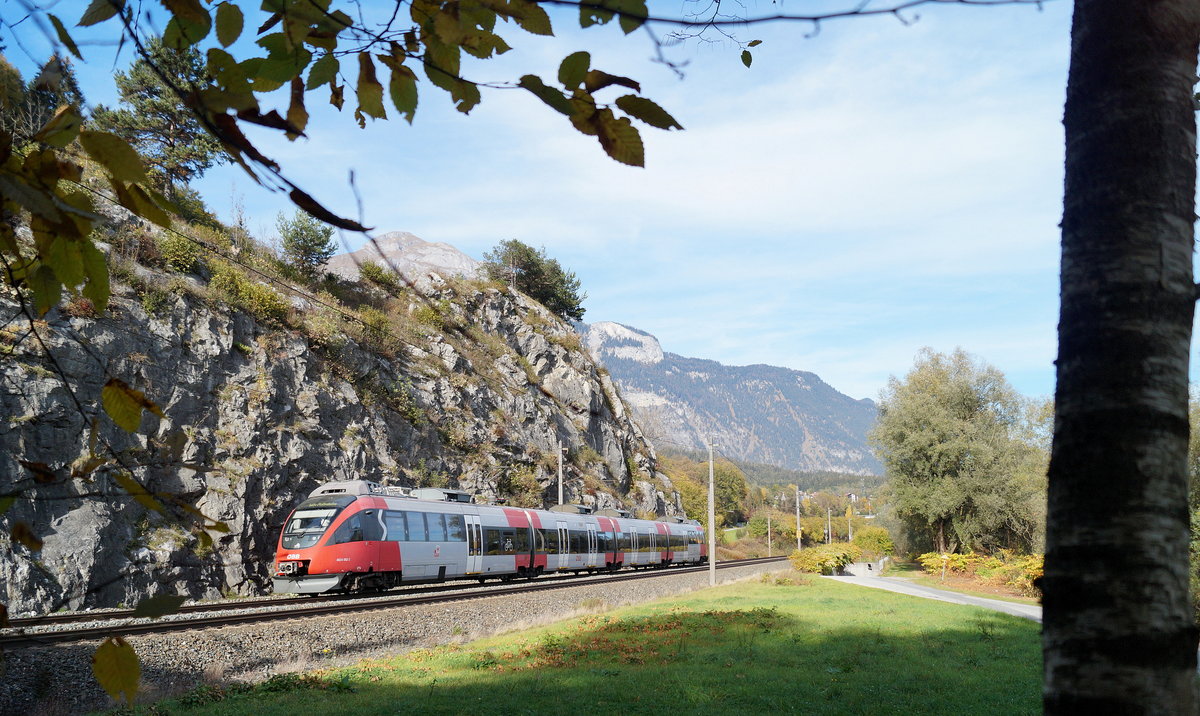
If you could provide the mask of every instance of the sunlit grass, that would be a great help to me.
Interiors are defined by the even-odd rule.
[[[159,706],[173,714],[232,714],[293,716],[298,713],[347,714],[545,714],[600,711],[616,713],[672,713],[691,708],[708,712],[858,714],[1039,713],[1041,661],[1036,623],[993,612],[793,575],[794,584],[742,583],[475,642],[414,651],[393,658],[363,662],[351,668],[320,672],[319,678],[276,683],[276,689],[224,696],[214,689]]]

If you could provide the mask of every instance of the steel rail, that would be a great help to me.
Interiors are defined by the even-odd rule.
[[[335,598],[313,606],[311,599],[295,598],[273,601],[286,603],[301,602],[306,605],[300,608],[267,611],[259,609],[261,602],[246,604],[231,602],[220,605],[225,611],[252,609],[259,610],[247,613],[205,616],[189,619],[155,619],[143,622],[53,631],[27,632],[23,629],[7,629],[0,633],[0,649],[23,648],[105,638],[114,635],[150,634],[234,626],[243,624],[339,614],[370,610],[400,608],[427,604],[452,602],[536,592],[576,586],[587,586],[707,571],[707,565],[695,567],[681,567],[624,572],[584,580],[562,579],[531,581],[515,586],[482,588],[478,585],[468,585],[471,591],[414,596],[408,593],[394,597]],[[786,557],[771,557],[718,563],[718,570],[756,564],[783,561]],[[117,619],[103,615],[95,615],[93,619]],[[204,608],[201,612],[214,610],[207,603]]]

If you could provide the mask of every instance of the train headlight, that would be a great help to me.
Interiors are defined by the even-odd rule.
[[[297,575],[303,573],[303,562],[299,561],[283,561],[278,563],[277,569],[277,573],[281,575]]]

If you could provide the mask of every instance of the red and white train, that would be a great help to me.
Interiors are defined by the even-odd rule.
[[[275,592],[307,594],[380,590],[406,583],[433,582],[455,579],[510,579],[564,571],[574,572],[701,563],[708,559],[703,529],[696,521],[641,520],[628,517],[626,513],[588,513],[539,510],[471,503],[468,493],[435,489],[415,490],[408,496],[368,481],[329,482],[313,491],[290,515],[279,539],[273,584]]]

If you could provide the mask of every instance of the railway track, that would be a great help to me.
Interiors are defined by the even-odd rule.
[[[294,597],[235,602],[192,604],[181,607],[178,613],[157,619],[134,617],[133,610],[53,615],[29,619],[10,620],[11,627],[0,631],[0,649],[22,648],[105,638],[118,633],[122,636],[225,627],[243,624],[412,606],[442,602],[452,602],[550,590],[585,584],[604,584],[706,571],[707,565],[624,572],[578,579],[564,575],[547,575],[538,579],[505,586],[486,587],[476,584],[444,584],[409,589],[403,592],[369,597],[357,596],[337,596],[313,598]],[[717,563],[717,570],[755,564],[786,561],[786,557],[770,557]],[[54,629],[60,626],[87,622],[105,622],[99,626],[85,626]]]

